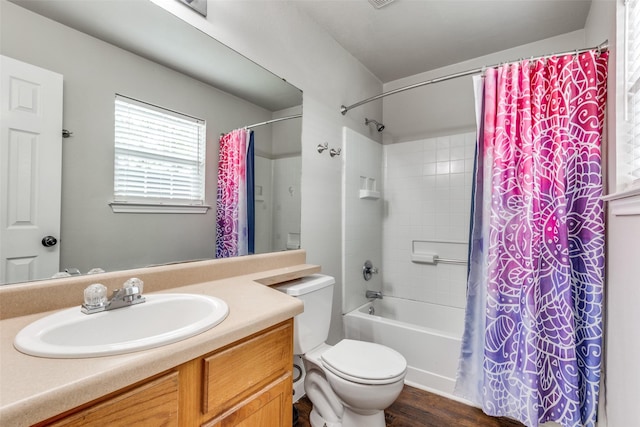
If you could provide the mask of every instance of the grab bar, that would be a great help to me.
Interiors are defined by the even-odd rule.
[[[461,265],[467,265],[467,260],[452,259],[442,258],[437,257],[435,260],[436,263],[450,264]]]
[[[416,263],[429,264],[436,264],[440,263],[444,264],[463,265],[467,265],[467,260],[456,259],[444,258],[440,258],[437,254],[433,253],[412,253],[411,256],[411,261]]]

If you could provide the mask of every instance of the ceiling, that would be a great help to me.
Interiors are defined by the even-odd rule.
[[[592,0],[397,0],[377,10],[366,0],[294,0],[290,1],[327,31],[330,35],[384,83],[503,50],[584,28]]]

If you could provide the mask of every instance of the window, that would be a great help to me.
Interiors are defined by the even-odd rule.
[[[204,199],[205,121],[119,95],[115,97],[115,151],[114,174],[114,201],[111,205],[115,212],[136,212],[140,211],[159,212],[188,212],[190,206],[204,207],[196,211],[205,212]]]
[[[624,180],[622,184],[632,188],[640,187],[640,0],[625,0],[625,43],[624,48],[625,55],[624,60],[625,72],[624,76],[625,92],[625,119],[619,160],[618,164],[621,169],[619,174]]]

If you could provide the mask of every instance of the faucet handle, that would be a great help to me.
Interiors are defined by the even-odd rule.
[[[143,292],[144,283],[141,279],[137,278],[134,277],[129,279],[123,284],[123,288],[128,296],[129,295],[135,293],[136,293],[142,294]],[[134,287],[138,288],[137,289],[137,292],[134,291],[136,290],[128,289]]]
[[[88,307],[99,307],[103,305],[107,300],[107,287],[99,283],[95,283],[88,286],[84,291],[84,305]]]
[[[370,260],[366,260],[363,266],[363,276],[365,281],[366,281],[370,280],[373,274],[378,274],[378,270],[375,266],[374,268],[372,263]]]

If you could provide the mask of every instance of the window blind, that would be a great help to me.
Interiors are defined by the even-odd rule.
[[[626,176],[627,185],[640,186],[640,0],[626,0],[625,5],[626,20],[625,25],[625,92],[626,100],[625,111],[624,140],[621,152],[622,174]]]
[[[114,201],[156,204],[170,204],[203,205],[204,198],[205,121],[128,98],[120,95],[116,95],[115,104],[115,154],[114,177]]]

